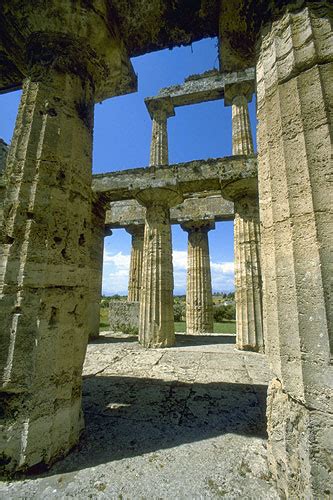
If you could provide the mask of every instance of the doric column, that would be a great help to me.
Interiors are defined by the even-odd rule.
[[[236,345],[238,349],[264,352],[264,347],[262,320],[262,286],[260,256],[260,237],[259,214],[258,197],[249,195],[235,200],[234,205],[235,209],[234,230],[235,279],[236,320]]]
[[[128,293],[128,301],[140,301],[142,277],[143,246],[144,240],[144,226],[140,225],[133,225],[126,227],[126,230],[132,237],[131,255],[129,276]]]
[[[4,173],[8,151],[8,146],[3,139],[0,138],[0,175]]]
[[[254,82],[245,82],[241,83],[226,85],[224,98],[226,106],[231,105],[232,107],[232,155],[242,155],[253,154],[254,150],[248,108],[248,102],[251,101],[254,90]]]
[[[106,92],[115,93],[108,85],[114,85],[114,72],[119,65],[117,57],[118,42],[109,35],[112,31],[103,16],[103,6],[106,14],[107,5],[100,1],[98,12],[87,4],[82,15],[82,4],[73,2],[65,8],[62,2],[49,1],[41,7],[33,2],[20,5],[20,21],[24,18],[24,28],[21,32],[27,39],[20,39],[21,54],[12,54],[19,58],[22,70],[26,75],[13,138],[8,155],[6,170],[7,186],[4,207],[4,222],[1,233],[0,282],[0,386],[2,407],[0,429],[1,469],[10,472],[43,463],[48,464],[69,451],[77,442],[83,427],[81,403],[82,369],[88,337],[87,316],[90,295],[89,284],[92,205],[92,138],[95,95],[101,98]],[[110,46],[115,52],[115,64],[110,59]]]
[[[208,236],[210,230],[215,228],[215,224],[210,221],[199,221],[186,223],[181,226],[188,234],[187,280],[186,303],[186,330],[187,334],[192,334],[213,333],[213,311],[212,288]]]
[[[247,194],[246,191],[239,197],[234,198],[235,208],[234,234],[235,274],[236,326],[236,343],[238,349],[264,352],[264,345],[262,327],[262,287],[260,257],[260,233],[258,200],[256,195]],[[246,155],[254,153],[252,136],[247,103],[251,100],[254,87],[254,83],[245,82],[226,86],[225,91],[225,105],[232,105],[232,151],[234,155]]]
[[[270,384],[267,410],[270,464],[282,498],[329,498],[333,491],[332,472],[328,457],[333,453],[330,447],[333,426],[332,409],[332,366],[330,362],[330,335],[333,330],[333,312],[331,280],[333,236],[332,211],[332,190],[330,179],[332,175],[333,43],[332,27],[333,15],[332,4],[320,2],[299,10],[286,12],[264,27],[261,33],[257,71],[258,137],[258,168],[264,290],[263,299],[265,341],[275,378]]]
[[[170,207],[182,203],[182,197],[177,191],[170,189],[157,188],[143,190],[137,197],[138,201],[146,207],[146,218],[144,240],[144,248],[142,278],[142,286],[140,302],[139,335],[139,342],[146,347],[167,347],[173,345],[175,341],[173,307],[173,277],[171,231],[170,222]]]
[[[168,157],[168,144],[167,123],[167,119],[175,114],[172,102],[170,98],[154,99],[145,99],[148,110],[152,119],[152,136],[150,154],[150,166],[168,165],[169,162]]]
[[[89,281],[90,297],[88,309],[88,333],[89,339],[93,339],[99,336],[100,320],[100,310],[103,270],[103,263],[104,241],[105,236],[111,236],[112,232],[105,224],[105,215],[108,204],[101,196],[93,200],[92,209],[92,219],[91,223],[92,227],[91,233],[90,252],[90,270]]]

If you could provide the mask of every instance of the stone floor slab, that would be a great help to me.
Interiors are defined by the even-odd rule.
[[[86,428],[78,447],[41,476],[31,476],[0,484],[0,499],[84,498],[101,499],[162,499],[225,498],[229,499],[248,498],[278,499],[277,495],[268,473],[266,451],[266,430],[265,411],[268,369],[264,355],[236,351],[233,344],[228,344],[215,337],[193,340],[177,336],[177,345],[170,349],[144,349],[132,338],[109,333],[89,345],[85,364],[83,398]]]

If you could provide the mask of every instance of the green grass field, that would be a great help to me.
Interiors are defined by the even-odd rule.
[[[109,320],[108,318],[109,310],[110,309],[101,307],[100,310],[100,331],[105,331],[109,329]]]
[[[214,323],[214,333],[235,334],[236,332],[236,322],[234,321],[225,321],[227,322],[219,323]],[[185,332],[186,330],[186,326],[185,322],[175,322],[175,332]]]
[[[236,321],[228,321],[221,323],[214,323],[214,333],[225,333],[236,334]],[[100,331],[105,331],[109,329],[108,308],[100,308]],[[175,332],[185,332],[186,330],[185,322],[175,322]]]

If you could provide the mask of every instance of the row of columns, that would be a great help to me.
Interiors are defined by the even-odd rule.
[[[235,290],[236,312],[236,341],[238,349],[264,351],[264,343],[262,323],[262,287],[260,257],[260,234],[259,205],[257,192],[248,187],[236,194],[233,200],[235,216],[234,221]],[[252,98],[254,89],[253,83],[245,82],[225,86],[225,104],[232,107],[232,155],[249,155],[254,154],[254,150],[248,108],[248,103]]]
[[[0,285],[0,359],[2,414],[0,430],[1,467],[11,472],[41,463],[49,464],[76,444],[83,425],[81,405],[81,376],[87,338],[86,320],[89,280],[91,225],[91,162],[94,97],[97,81],[96,69],[105,78],[105,64],[96,65],[95,50],[85,51],[81,33],[89,33],[88,46],[95,23],[81,27],[93,14],[84,16],[72,6],[68,26],[62,26],[66,36],[53,32],[45,9],[26,21],[29,34],[24,53],[27,57],[22,97],[7,163],[8,179],[1,236]],[[262,253],[264,276],[264,328],[267,351],[275,377],[270,384],[267,410],[270,467],[282,498],[326,498],[332,491],[330,456],[331,396],[332,303],[330,258],[332,245],[330,179],[331,175],[333,46],[332,42],[332,6],[327,2],[271,2],[261,30],[258,26],[257,62],[258,128],[259,152],[258,160]],[[152,213],[144,234],[156,240],[154,253],[164,224],[157,224]],[[252,236],[244,239],[247,256],[257,238],[253,221]],[[230,9],[232,2],[221,2],[221,9]],[[255,260],[251,255],[250,265],[256,270]],[[30,25],[41,17],[41,26]],[[82,28],[80,33],[73,33],[75,25]],[[221,21],[230,20],[222,12]],[[104,36],[110,36],[111,30],[105,30]],[[243,46],[235,43],[236,50]]]
[[[129,301],[140,300],[139,341],[146,346],[167,346],[174,342],[173,308],[172,291],[173,287],[172,272],[172,250],[170,224],[170,207],[182,202],[182,198],[178,192],[160,188],[147,190],[138,195],[137,199],[147,210],[145,229],[133,226],[127,229],[132,236],[132,245],[128,297]],[[262,288],[261,283],[259,209],[257,195],[246,191],[234,197],[235,209],[234,234],[235,256],[236,322],[237,328],[236,341],[238,349],[261,351],[265,350],[262,329]],[[213,331],[213,304],[208,239],[208,231],[214,227],[213,223],[205,221],[182,223],[182,228],[188,232],[188,251],[186,312],[187,334],[198,334]],[[233,154],[248,155],[254,153],[248,110],[248,103],[254,90],[249,83],[228,85],[225,90],[225,103],[232,106],[232,136]],[[152,119],[152,136],[150,160],[150,167],[168,164],[167,117],[175,115],[170,99],[161,99],[151,104],[149,109]]]
[[[208,232],[215,227],[215,223],[208,221],[187,222],[180,226],[188,233],[188,255],[187,278],[186,309],[187,334],[213,333],[213,308],[211,276],[208,239]],[[152,276],[151,267],[156,264],[155,260],[150,261],[145,271],[143,262],[151,255],[151,248],[144,245],[145,228],[141,225],[125,228],[132,236],[130,267],[128,290],[128,302],[141,301],[142,291],[145,290],[143,277],[147,275]],[[173,281],[168,273],[167,282],[164,286],[170,288],[171,284],[173,289]],[[171,236],[170,231],[170,255],[172,255]],[[155,196],[160,197],[161,193],[158,189]],[[155,240],[152,238],[145,238],[151,242]],[[168,267],[172,273],[172,263]],[[169,236],[166,242],[169,249]],[[170,317],[171,306],[167,312]],[[163,275],[161,269],[159,280]],[[156,287],[159,282],[155,282]]]

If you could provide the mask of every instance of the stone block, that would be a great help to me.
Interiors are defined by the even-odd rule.
[[[120,331],[124,333],[133,334],[138,334],[139,320],[139,309],[140,303],[136,301],[129,302],[113,300],[114,301],[110,301],[109,312],[110,331]]]

